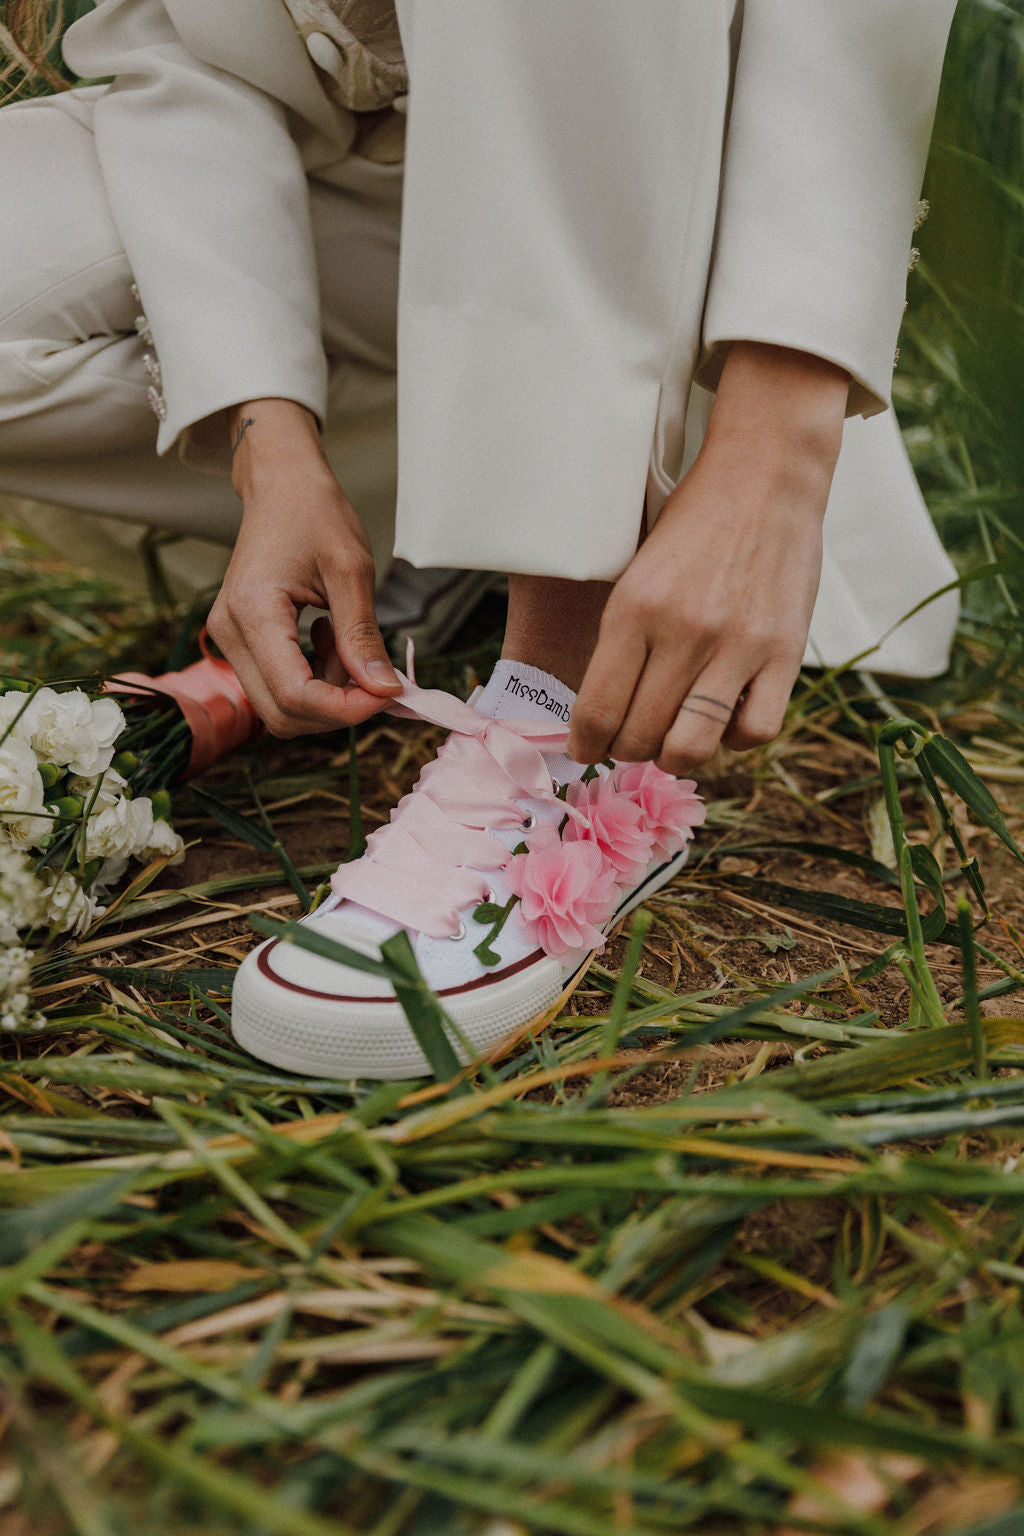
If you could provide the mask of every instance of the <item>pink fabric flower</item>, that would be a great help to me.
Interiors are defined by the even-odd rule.
[[[615,908],[618,893],[613,870],[607,866],[595,842],[562,842],[554,825],[545,824],[530,838],[527,853],[514,855],[504,868],[510,891],[520,898],[520,914],[527,932],[545,952],[557,958],[578,950],[602,950],[605,941],[596,924],[606,922]]]
[[[595,844],[622,885],[635,885],[651,862],[653,837],[646,829],[641,808],[632,797],[619,793],[611,777],[598,777],[586,782],[578,781],[569,785],[565,802],[580,814],[580,819],[571,816],[562,834],[565,842],[586,842]]]
[[[619,765],[611,776],[611,781],[622,796],[630,799],[639,809],[642,828],[651,841],[651,856],[664,861],[678,853],[691,838],[693,829],[704,822],[706,815],[705,806],[696,794],[696,781],[681,780],[661,770],[651,761],[641,763]]]

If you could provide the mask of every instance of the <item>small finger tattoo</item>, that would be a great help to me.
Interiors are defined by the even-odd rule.
[[[721,726],[725,723],[721,717],[684,701],[679,707],[683,710],[697,714]]]
[[[715,698],[694,692],[687,697],[699,700],[706,703],[712,704],[724,710],[730,715],[733,713],[734,706],[728,704]]]

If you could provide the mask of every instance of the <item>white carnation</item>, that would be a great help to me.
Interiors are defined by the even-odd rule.
[[[107,857],[104,861],[96,878],[93,883],[93,890],[103,895],[109,892],[117,885],[124,875],[128,867],[129,859],[128,854]]]
[[[25,855],[11,847],[0,846],[0,948],[15,945],[20,931],[30,928],[42,917],[44,898],[42,885],[30,868]]]
[[[114,752],[114,744],[126,725],[120,706],[110,696],[92,700],[79,689],[58,691],[44,686],[35,694],[16,729],[19,735],[27,735],[39,759],[68,769],[75,775],[94,776],[109,768]]]
[[[103,773],[89,776],[76,774],[71,776],[68,781],[68,792],[81,798],[86,808],[90,808],[90,814],[97,813],[112,806],[122,799],[128,787],[127,780],[118,772],[112,768],[107,768]]]
[[[133,831],[133,840],[130,853],[137,858],[143,858],[153,833],[154,818],[151,799],[144,797],[140,797],[128,802],[128,819]]]
[[[35,753],[26,740],[12,732],[0,744],[0,824],[17,847],[37,846],[51,828],[51,818],[32,814],[44,810],[44,788]]]
[[[137,825],[130,808],[135,802],[122,798],[98,813],[88,816],[85,832],[85,859],[127,857],[133,853],[138,837]]]
[[[82,886],[72,874],[65,872],[52,879],[45,892],[45,921],[62,933],[69,932],[79,935],[105,910]]]
[[[134,799],[121,798],[87,819],[85,837],[85,858],[116,858],[141,857],[148,850],[152,838],[154,822],[151,800],[145,797]]]
[[[41,1014],[31,1011],[31,970],[33,955],[28,949],[15,945],[0,952],[0,1029],[8,1031],[36,1027],[44,1022]]]
[[[53,829],[55,819],[51,816],[26,815],[3,820],[4,827],[10,841],[15,847],[25,850],[44,848]]]
[[[169,856],[168,862],[172,865],[180,864],[184,858],[184,840],[165,820],[157,819],[153,821],[149,838],[144,848],[139,851],[139,856],[147,859]]]
[[[44,801],[44,788],[35,753],[25,740],[12,734],[8,736],[0,746],[0,811],[27,811],[42,810]]]
[[[18,690],[9,690],[0,695],[0,737],[7,737],[13,735],[28,739],[30,733],[26,724],[30,700],[27,694]]]

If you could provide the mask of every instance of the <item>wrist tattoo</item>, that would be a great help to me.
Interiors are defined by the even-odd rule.
[[[244,417],[237,426],[231,449],[232,457],[236,453],[242,442],[249,428],[255,424],[255,418],[251,417]]]

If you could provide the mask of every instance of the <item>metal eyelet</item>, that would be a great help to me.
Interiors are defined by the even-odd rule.
[[[466,933],[466,929],[464,924],[460,919],[459,927],[456,933],[448,936],[450,942],[457,942],[465,937]]]
[[[532,814],[528,814],[523,820],[521,824],[523,830],[528,831],[533,829],[536,824],[536,817]]]

